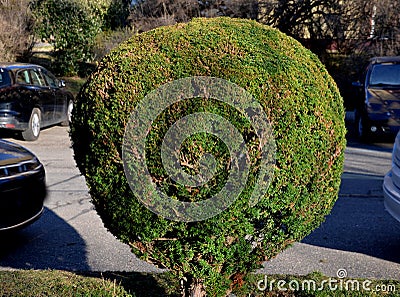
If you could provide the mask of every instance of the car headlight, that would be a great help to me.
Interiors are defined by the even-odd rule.
[[[41,166],[41,164],[37,158],[33,158],[33,159],[25,161],[21,161],[21,162],[0,167],[0,179],[2,179],[12,177],[26,173],[31,171],[35,171],[39,169]]]

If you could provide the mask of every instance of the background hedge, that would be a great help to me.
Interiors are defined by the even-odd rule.
[[[253,21],[227,18],[203,19],[199,18],[188,23],[159,28],[133,37],[118,47],[102,60],[79,94],[74,111],[71,132],[77,165],[86,178],[94,204],[106,227],[118,238],[132,247],[132,251],[142,259],[170,269],[182,278],[201,280],[210,296],[224,296],[233,284],[240,284],[243,274],[256,268],[265,260],[271,259],[290,244],[303,238],[320,225],[337,199],[342,169],[345,140],[344,112],[342,99],[334,82],[316,56],[292,39],[276,30]],[[223,78],[247,90],[263,107],[272,125],[277,148],[274,178],[264,198],[254,207],[249,207],[249,199],[257,168],[253,168],[246,188],[238,200],[224,212],[209,220],[189,223],[170,221],[157,216],[145,208],[132,194],[124,174],[121,156],[124,130],[134,106],[151,91],[167,82],[190,76],[209,76]],[[160,116],[149,135],[146,151],[153,154],[148,160],[149,170],[169,194],[184,200],[193,198],[187,188],[181,188],[168,181],[159,158],[159,146],[164,132],[175,120],[198,110],[220,113],[237,126],[246,139],[253,139],[245,124],[241,126],[234,111],[214,100],[199,100],[174,106],[165,111],[166,116]],[[195,163],[199,151],[219,147],[223,153],[223,146],[207,135],[198,135],[188,142],[192,150],[186,150],[183,155]],[[211,192],[199,189],[200,194],[193,199],[206,198]],[[251,145],[252,158],[257,158],[257,146]],[[215,187],[225,179],[220,177]]]

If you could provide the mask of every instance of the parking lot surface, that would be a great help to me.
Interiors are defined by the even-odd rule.
[[[305,274],[315,271],[319,271],[329,276],[335,276],[338,270],[345,270],[349,277],[359,277],[385,279],[400,279],[400,222],[395,221],[384,209],[383,204],[382,183],[384,174],[391,168],[391,143],[366,145],[350,141],[346,150],[346,159],[339,198],[332,212],[324,224],[301,242],[295,244],[274,259],[264,263],[264,268],[259,271],[269,274]],[[75,165],[67,127],[53,127],[42,131],[38,142],[26,142],[9,138],[27,147],[39,157],[46,169],[49,194],[45,204],[46,208],[42,218],[27,228],[15,234],[8,236],[0,248],[0,269],[60,269],[74,271],[122,271],[155,272],[162,271],[147,263],[139,260],[130,252],[129,247],[121,243],[103,227],[102,223],[90,201],[90,196],[84,180]]]

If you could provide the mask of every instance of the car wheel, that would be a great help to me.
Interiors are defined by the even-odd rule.
[[[41,122],[41,113],[39,109],[35,107],[32,111],[30,119],[28,125],[28,129],[22,132],[22,136],[24,140],[29,141],[33,141],[37,140],[40,134]]]
[[[359,139],[363,141],[367,141],[368,139],[369,134],[368,131],[368,126],[366,122],[365,118],[360,112],[356,111],[355,114],[355,131],[356,135]]]
[[[61,121],[61,126],[68,126],[71,122],[72,118],[73,102],[71,99],[68,103],[67,110],[67,120],[66,120],[62,122]]]

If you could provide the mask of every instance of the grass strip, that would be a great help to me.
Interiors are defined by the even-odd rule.
[[[78,297],[83,296],[100,297],[126,297],[156,297],[167,296],[172,297],[179,296],[179,283],[169,273],[153,274],[130,272],[122,272],[88,273],[82,274],[56,270],[17,270],[15,271],[0,271],[0,296],[7,297],[29,296],[34,297],[49,296]],[[352,297],[381,296],[390,297],[400,296],[400,281],[339,278],[332,278],[316,272],[305,276],[281,275],[268,275],[252,274],[244,279],[238,280],[231,296],[242,297],[257,297],[262,296],[275,297],[338,297],[347,296]]]

